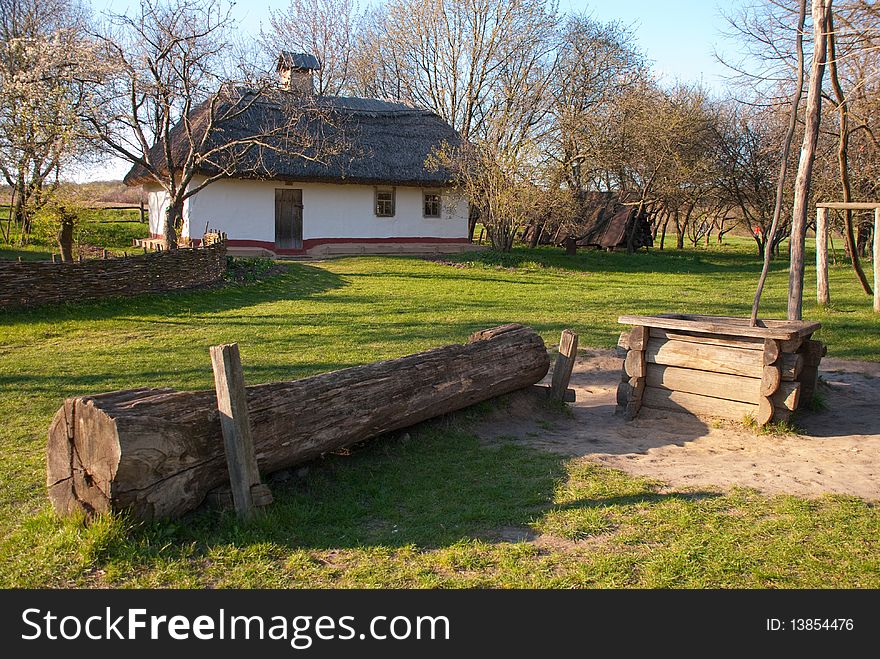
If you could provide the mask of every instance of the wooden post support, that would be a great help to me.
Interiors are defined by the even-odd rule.
[[[622,380],[617,390],[618,414],[622,414],[626,421],[631,421],[637,416],[641,407],[646,384],[647,365],[646,354],[650,336],[649,327],[636,325],[632,330],[621,335],[618,345],[627,348],[623,363]]]
[[[565,399],[565,395],[567,390],[577,353],[578,335],[567,328],[562,333],[559,346],[559,353],[554,367],[551,386],[551,398],[561,401]]]
[[[875,208],[874,215],[873,257],[874,285],[873,311],[880,314],[880,208]]]
[[[646,349],[649,338],[649,328],[645,326],[634,326],[629,334],[629,349],[634,350],[642,351]]]
[[[828,237],[828,227],[827,223],[828,213],[828,208],[817,207],[816,230],[816,257],[817,279],[817,303],[824,306],[830,305],[830,297],[828,283],[828,263],[827,259]]]
[[[220,419],[234,506],[239,517],[244,520],[251,520],[255,514],[255,493],[264,505],[271,502],[271,496],[266,497],[265,487],[261,485],[251,434],[245,387],[238,344],[234,343],[210,347]]]

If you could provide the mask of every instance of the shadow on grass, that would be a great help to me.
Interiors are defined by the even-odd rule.
[[[33,247],[29,249],[18,249],[14,247],[4,247],[0,251],[0,261],[15,261],[19,260],[26,261],[49,261],[53,253],[50,248]]]
[[[651,484],[637,482],[630,489],[632,496],[614,496],[556,504],[553,499],[568,476],[564,457],[532,449],[507,445],[487,448],[455,420],[481,413],[479,408],[379,438],[345,455],[334,455],[268,478],[275,500],[260,519],[248,525],[240,524],[231,513],[206,506],[179,520],[139,525],[104,549],[102,563],[119,561],[145,567],[179,558],[193,563],[226,547],[275,546],[283,552],[304,549],[324,550],[374,547],[440,549],[462,541],[499,538],[499,529],[532,527],[549,513],[589,507],[619,508],[623,506],[660,503],[671,498],[694,500],[714,495],[706,493],[664,495],[656,493]]]
[[[712,249],[654,250],[629,254],[622,252],[608,252],[592,249],[582,249],[574,256],[566,255],[561,248],[544,247],[533,249],[519,247],[505,253],[490,250],[479,252],[450,255],[443,259],[454,263],[476,263],[503,268],[554,268],[571,272],[622,273],[642,272],[663,273],[752,273],[759,274],[762,260],[755,254],[737,250]],[[782,270],[788,268],[787,259],[779,257],[772,262],[771,269]]]
[[[112,319],[139,319],[152,315],[168,316],[163,322],[174,323],[171,317],[179,312],[212,314],[274,301],[304,299],[345,285],[342,277],[322,268],[301,264],[286,264],[286,272],[252,284],[231,284],[161,293],[148,293],[131,297],[116,297],[55,305],[45,305],[33,308],[0,311],[0,326],[42,322],[89,321]]]

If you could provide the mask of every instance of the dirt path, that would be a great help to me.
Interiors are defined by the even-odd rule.
[[[871,500],[880,500],[880,364],[824,359],[820,374],[828,386],[822,388],[828,407],[827,411],[798,413],[797,424],[805,433],[785,436],[759,435],[735,423],[702,421],[681,413],[644,410],[636,420],[627,423],[614,414],[616,387],[620,380],[621,361],[612,351],[588,349],[580,354],[570,383],[577,393],[577,402],[572,405],[573,417],[541,414],[538,405],[517,400],[504,416],[481,423],[476,432],[489,443],[503,437],[540,449],[588,459],[637,475],[655,478],[673,486],[714,487],[748,486],[769,493],[786,493],[808,497],[829,493],[853,495]]]

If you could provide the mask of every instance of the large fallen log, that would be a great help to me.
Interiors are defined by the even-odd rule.
[[[541,380],[549,370],[549,358],[542,338],[528,327],[510,325],[474,334],[468,344],[447,346],[400,358],[294,380],[247,387],[247,400],[259,472],[265,475],[350,445],[529,386]],[[182,392],[169,389],[137,389],[67,399],[50,426],[47,450],[47,482],[49,497],[57,513],[127,511],[137,520],[176,517],[199,506],[211,490],[229,482],[215,391]]]

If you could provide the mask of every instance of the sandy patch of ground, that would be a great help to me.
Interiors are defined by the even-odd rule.
[[[824,359],[820,371],[826,385],[822,389],[829,409],[821,412],[798,412],[797,424],[804,434],[779,436],[757,434],[737,423],[704,421],[682,413],[643,410],[637,419],[628,423],[614,414],[616,389],[620,379],[621,360],[610,350],[580,350],[570,385],[577,393],[577,401],[571,405],[572,417],[546,413],[525,394],[518,394],[507,413],[480,423],[475,432],[487,442],[497,442],[501,437],[543,450],[581,457],[633,474],[658,479],[676,487],[712,487],[724,489],[734,486],[747,486],[769,493],[785,493],[808,497],[829,493],[853,495],[870,500],[880,500],[880,364]]]

